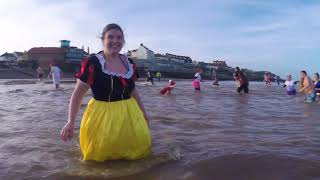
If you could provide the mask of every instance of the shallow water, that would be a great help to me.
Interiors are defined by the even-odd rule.
[[[237,95],[233,82],[221,82],[221,88],[212,88],[209,82],[203,83],[202,92],[197,94],[191,87],[190,81],[182,80],[177,82],[177,87],[171,96],[160,96],[159,91],[166,82],[156,83],[156,88],[138,81],[137,86],[147,110],[151,117],[151,129],[153,142],[152,155],[146,159],[137,161],[115,161],[103,163],[82,162],[78,139],[78,133],[81,115],[90,97],[90,93],[85,97],[80,113],[76,122],[76,136],[71,142],[65,143],[60,140],[59,133],[67,119],[67,105],[75,84],[62,84],[63,90],[54,90],[52,85],[6,83],[5,81],[0,81],[0,118],[1,122],[0,131],[0,179],[152,179],[320,179],[320,103],[305,104],[301,95],[290,97],[285,95],[285,89],[279,86],[268,88],[264,87],[262,83],[251,83],[250,87],[251,91],[249,95]]]

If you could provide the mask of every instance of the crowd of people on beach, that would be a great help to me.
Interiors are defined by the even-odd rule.
[[[151,148],[151,137],[149,127],[149,117],[140,98],[139,92],[135,87],[135,82],[138,77],[138,72],[135,63],[125,55],[119,54],[124,44],[124,35],[121,27],[116,24],[108,24],[103,30],[101,34],[101,41],[103,45],[103,51],[89,57],[82,61],[81,68],[76,76],[77,80],[75,88],[70,99],[68,121],[62,129],[60,134],[63,141],[70,140],[74,134],[74,126],[76,118],[81,106],[81,101],[89,89],[91,88],[92,96],[82,117],[80,129],[80,147],[82,154],[83,160],[91,160],[100,162],[108,160],[115,160],[119,159],[132,160],[144,158],[150,154]],[[288,96],[295,95],[299,92],[304,93],[306,102],[312,102],[316,101],[316,97],[320,95],[320,85],[319,74],[316,73],[313,81],[308,75],[306,71],[300,71],[300,81],[294,81],[290,74],[282,87],[286,87]],[[243,71],[236,66],[233,76],[236,86],[236,93],[249,94],[249,80]],[[201,85],[204,80],[202,77],[203,72],[203,68],[197,68],[191,83],[191,86],[197,94],[202,91]],[[52,63],[48,78],[52,76],[54,87],[58,90],[62,76],[61,69]],[[159,90],[161,95],[170,95],[178,83],[170,79],[163,89]],[[154,86],[153,74],[150,70],[146,69],[147,82]],[[273,80],[270,74],[265,74],[264,81],[269,88],[272,84]],[[37,70],[39,81],[43,81],[44,75],[44,70],[40,66]],[[219,80],[215,77],[212,82],[212,87],[221,87]],[[156,76],[159,82],[162,77],[161,73],[157,71]],[[276,78],[275,83],[280,84],[280,78]],[[300,85],[299,89],[295,90],[298,83]]]

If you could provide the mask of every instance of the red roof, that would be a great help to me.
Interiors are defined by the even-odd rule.
[[[32,48],[26,53],[31,54],[63,54],[67,51],[63,48],[55,47],[35,47],[37,48]]]

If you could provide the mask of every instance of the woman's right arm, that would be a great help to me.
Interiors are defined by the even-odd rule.
[[[72,138],[74,129],[74,123],[78,112],[79,112],[81,104],[83,98],[87,92],[90,86],[86,83],[82,82],[81,80],[77,79],[77,83],[70,100],[69,109],[68,121],[66,125],[63,128],[60,134],[62,140],[65,141]]]

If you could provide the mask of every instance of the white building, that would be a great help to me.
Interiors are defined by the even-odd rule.
[[[165,56],[170,60],[182,63],[188,64],[192,64],[192,60],[191,58],[187,56],[183,56],[177,55],[166,53]]]
[[[158,53],[156,54],[155,55],[155,59],[158,60],[169,60],[169,58],[164,55]]]
[[[14,53],[13,51],[13,55],[18,59],[15,60],[20,61],[26,59],[24,57],[25,53],[21,52],[19,52],[15,51]]]
[[[141,43],[139,48],[134,50],[128,51],[128,54],[127,52],[128,57],[135,59],[155,59],[155,55],[153,51],[149,49]]]
[[[10,53],[6,53],[8,52],[5,53],[0,56],[0,61],[13,61],[17,60],[17,58],[14,54]]]

